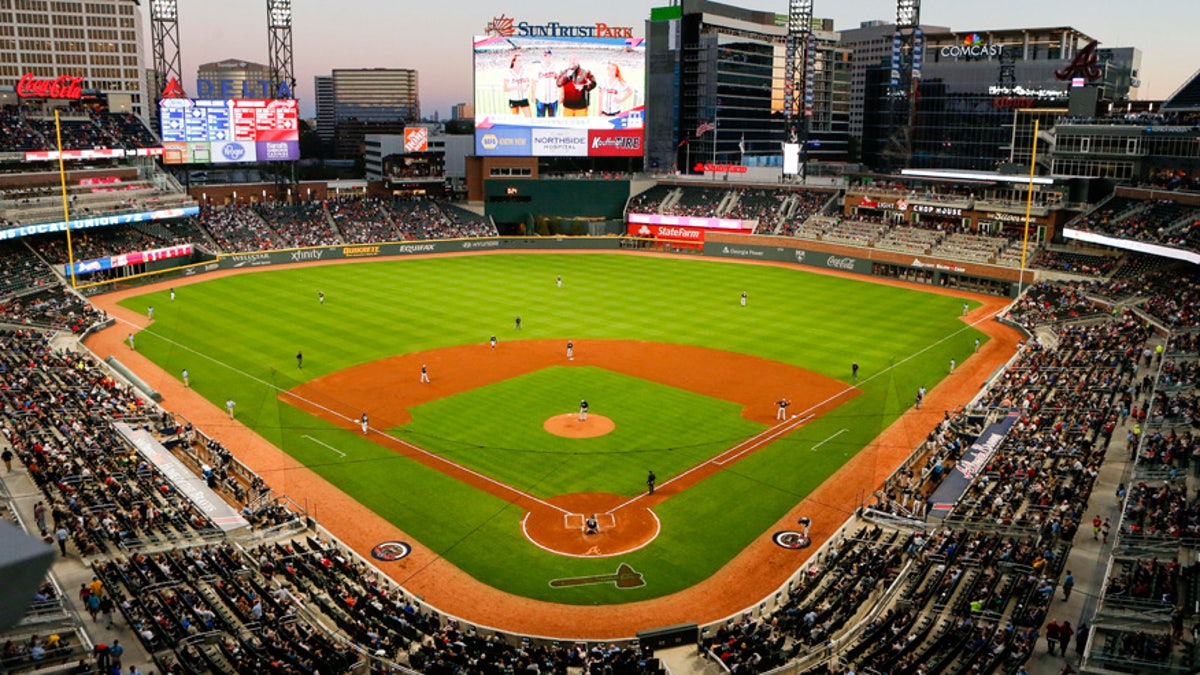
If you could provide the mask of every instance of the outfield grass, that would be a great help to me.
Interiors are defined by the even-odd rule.
[[[960,322],[962,299],[807,273],[799,269],[626,255],[526,255],[512,254],[390,261],[249,273],[179,288],[174,303],[161,291],[121,302],[137,312],[154,305],[156,323],[138,335],[138,349],[175,376],[187,367],[193,388],[218,406],[231,396],[238,401],[238,419],[478,579],[512,593],[561,602],[592,604],[646,599],[681,590],[710,575],[825,479],[911,405],[917,386],[932,387],[944,376],[950,357],[962,364],[986,336]],[[277,401],[276,393],[314,377],[400,353],[485,341],[492,333],[502,339],[630,339],[689,344],[762,356],[849,382],[851,361],[858,360],[860,397],[656,507],[663,531],[651,546],[619,559],[570,559],[545,553],[520,536],[520,509]],[[733,445],[759,428],[741,418],[730,404],[596,369],[551,369],[419,407],[398,434],[541,496],[596,489],[630,495],[648,467],[686,467]],[[594,388],[665,402],[662,410],[681,415],[658,437],[624,408],[600,411],[616,420],[619,447],[548,437],[538,422],[579,397],[561,390],[557,370],[577,371]],[[624,561],[645,575],[647,585],[633,591],[600,586],[550,589],[550,578],[611,572]],[[465,404],[481,411],[469,420],[437,408]],[[510,405],[515,425],[497,424],[492,408]],[[712,426],[696,424],[689,412],[711,405]],[[315,441],[336,445],[346,456],[335,456]],[[305,368],[296,370],[296,350],[304,350]],[[750,293],[748,307],[738,305],[742,291]],[[641,430],[633,437],[619,436],[623,428]],[[523,331],[515,332],[513,318],[523,318]]]

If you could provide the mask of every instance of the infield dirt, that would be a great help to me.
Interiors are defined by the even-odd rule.
[[[116,305],[124,297],[215,278],[223,272],[187,280],[175,280],[92,298],[97,305],[118,319],[118,324],[91,337],[86,344],[100,357],[115,355],[162,393],[165,408],[180,412],[201,429],[220,440],[279,493],[306,497],[321,524],[366,558],[380,541],[400,540],[413,542],[413,554],[398,562],[382,564],[381,570],[441,611],[484,626],[533,635],[589,639],[631,638],[638,630],[688,622],[707,623],[735,615],[775,592],[840,526],[866,496],[878,487],[942,419],[943,411],[967,403],[989,376],[1013,354],[1021,334],[991,319],[1009,300],[851,274],[831,273],[838,276],[978,300],[983,305],[962,318],[992,337],[980,350],[927,394],[922,410],[910,409],[765,533],[711,577],[688,589],[668,596],[613,607],[565,605],[518,597],[482,584],[311,471],[175,379],[140,354],[130,351],[123,341],[130,327],[147,327],[146,316]],[[771,531],[792,528],[800,515],[811,518],[812,547],[802,552],[782,549],[771,541]],[[743,415],[771,423],[774,411],[770,404],[759,401]],[[671,485],[662,485],[654,497],[670,496]],[[561,350],[556,345],[553,358],[562,360]],[[431,363],[435,386],[439,376]],[[353,430],[353,419],[344,421]]]

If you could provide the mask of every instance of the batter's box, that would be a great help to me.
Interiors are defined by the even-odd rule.
[[[585,527],[587,515],[582,514],[571,514],[564,514],[564,527],[567,529],[581,530]],[[595,515],[597,523],[600,528],[614,528],[616,524],[615,514],[609,513],[599,513]]]

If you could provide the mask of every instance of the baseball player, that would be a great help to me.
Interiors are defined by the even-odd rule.
[[[949,368],[949,373],[953,375],[956,365],[956,360],[953,358],[950,359]]]
[[[563,287],[562,286],[562,278],[559,274],[556,278],[556,286],[559,288]]]
[[[368,431],[368,417],[367,413],[363,412],[360,418],[360,420],[363,436],[367,435]]]
[[[232,398],[228,398],[226,402],[226,407],[231,420],[235,418],[234,410],[235,406],[235,402]]]
[[[492,335],[490,339],[490,346],[493,351],[496,348],[497,340],[496,336]]]
[[[182,381],[185,387],[186,388],[190,387],[190,381],[189,372],[186,368],[182,370]]]
[[[131,350],[136,350],[135,345],[135,339],[134,334],[130,333],[127,339],[127,341]]]
[[[515,317],[515,329],[519,331],[520,329],[521,331],[521,318],[522,317],[519,316]]]
[[[786,412],[791,403],[785,396],[777,402],[777,407],[778,405],[776,420],[786,420],[788,416]]]
[[[568,360],[573,360],[573,342],[568,341],[567,346],[567,356]]]
[[[859,365],[855,360],[852,364],[852,379],[857,380],[858,373],[859,369]]]
[[[587,400],[581,400],[580,406],[579,417],[579,421],[582,422],[586,421],[589,406]]]
[[[427,370],[427,364],[422,364],[420,372],[420,383],[430,383],[430,379]]]
[[[149,320],[153,320],[154,316],[154,308],[150,305],[147,310]]]
[[[741,306],[744,307],[747,305],[748,293],[744,291],[741,295],[740,302]]]
[[[319,304],[324,305],[325,295],[323,291],[319,291],[318,294]]]
[[[175,290],[172,288],[169,289],[170,297],[170,301],[174,301],[176,296],[175,294]]]
[[[302,362],[303,358],[302,351],[298,351],[296,355],[297,365],[298,369],[302,369]]]
[[[648,490],[648,494],[654,494],[656,481],[656,476],[654,472],[650,470],[646,479],[646,483]]]

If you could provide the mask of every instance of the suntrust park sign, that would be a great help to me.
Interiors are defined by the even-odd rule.
[[[525,21],[518,22],[502,13],[487,23],[484,34],[505,37],[579,37],[602,38],[633,38],[633,27],[621,26],[613,26],[603,23],[572,25],[550,22],[543,24],[532,24]]]

